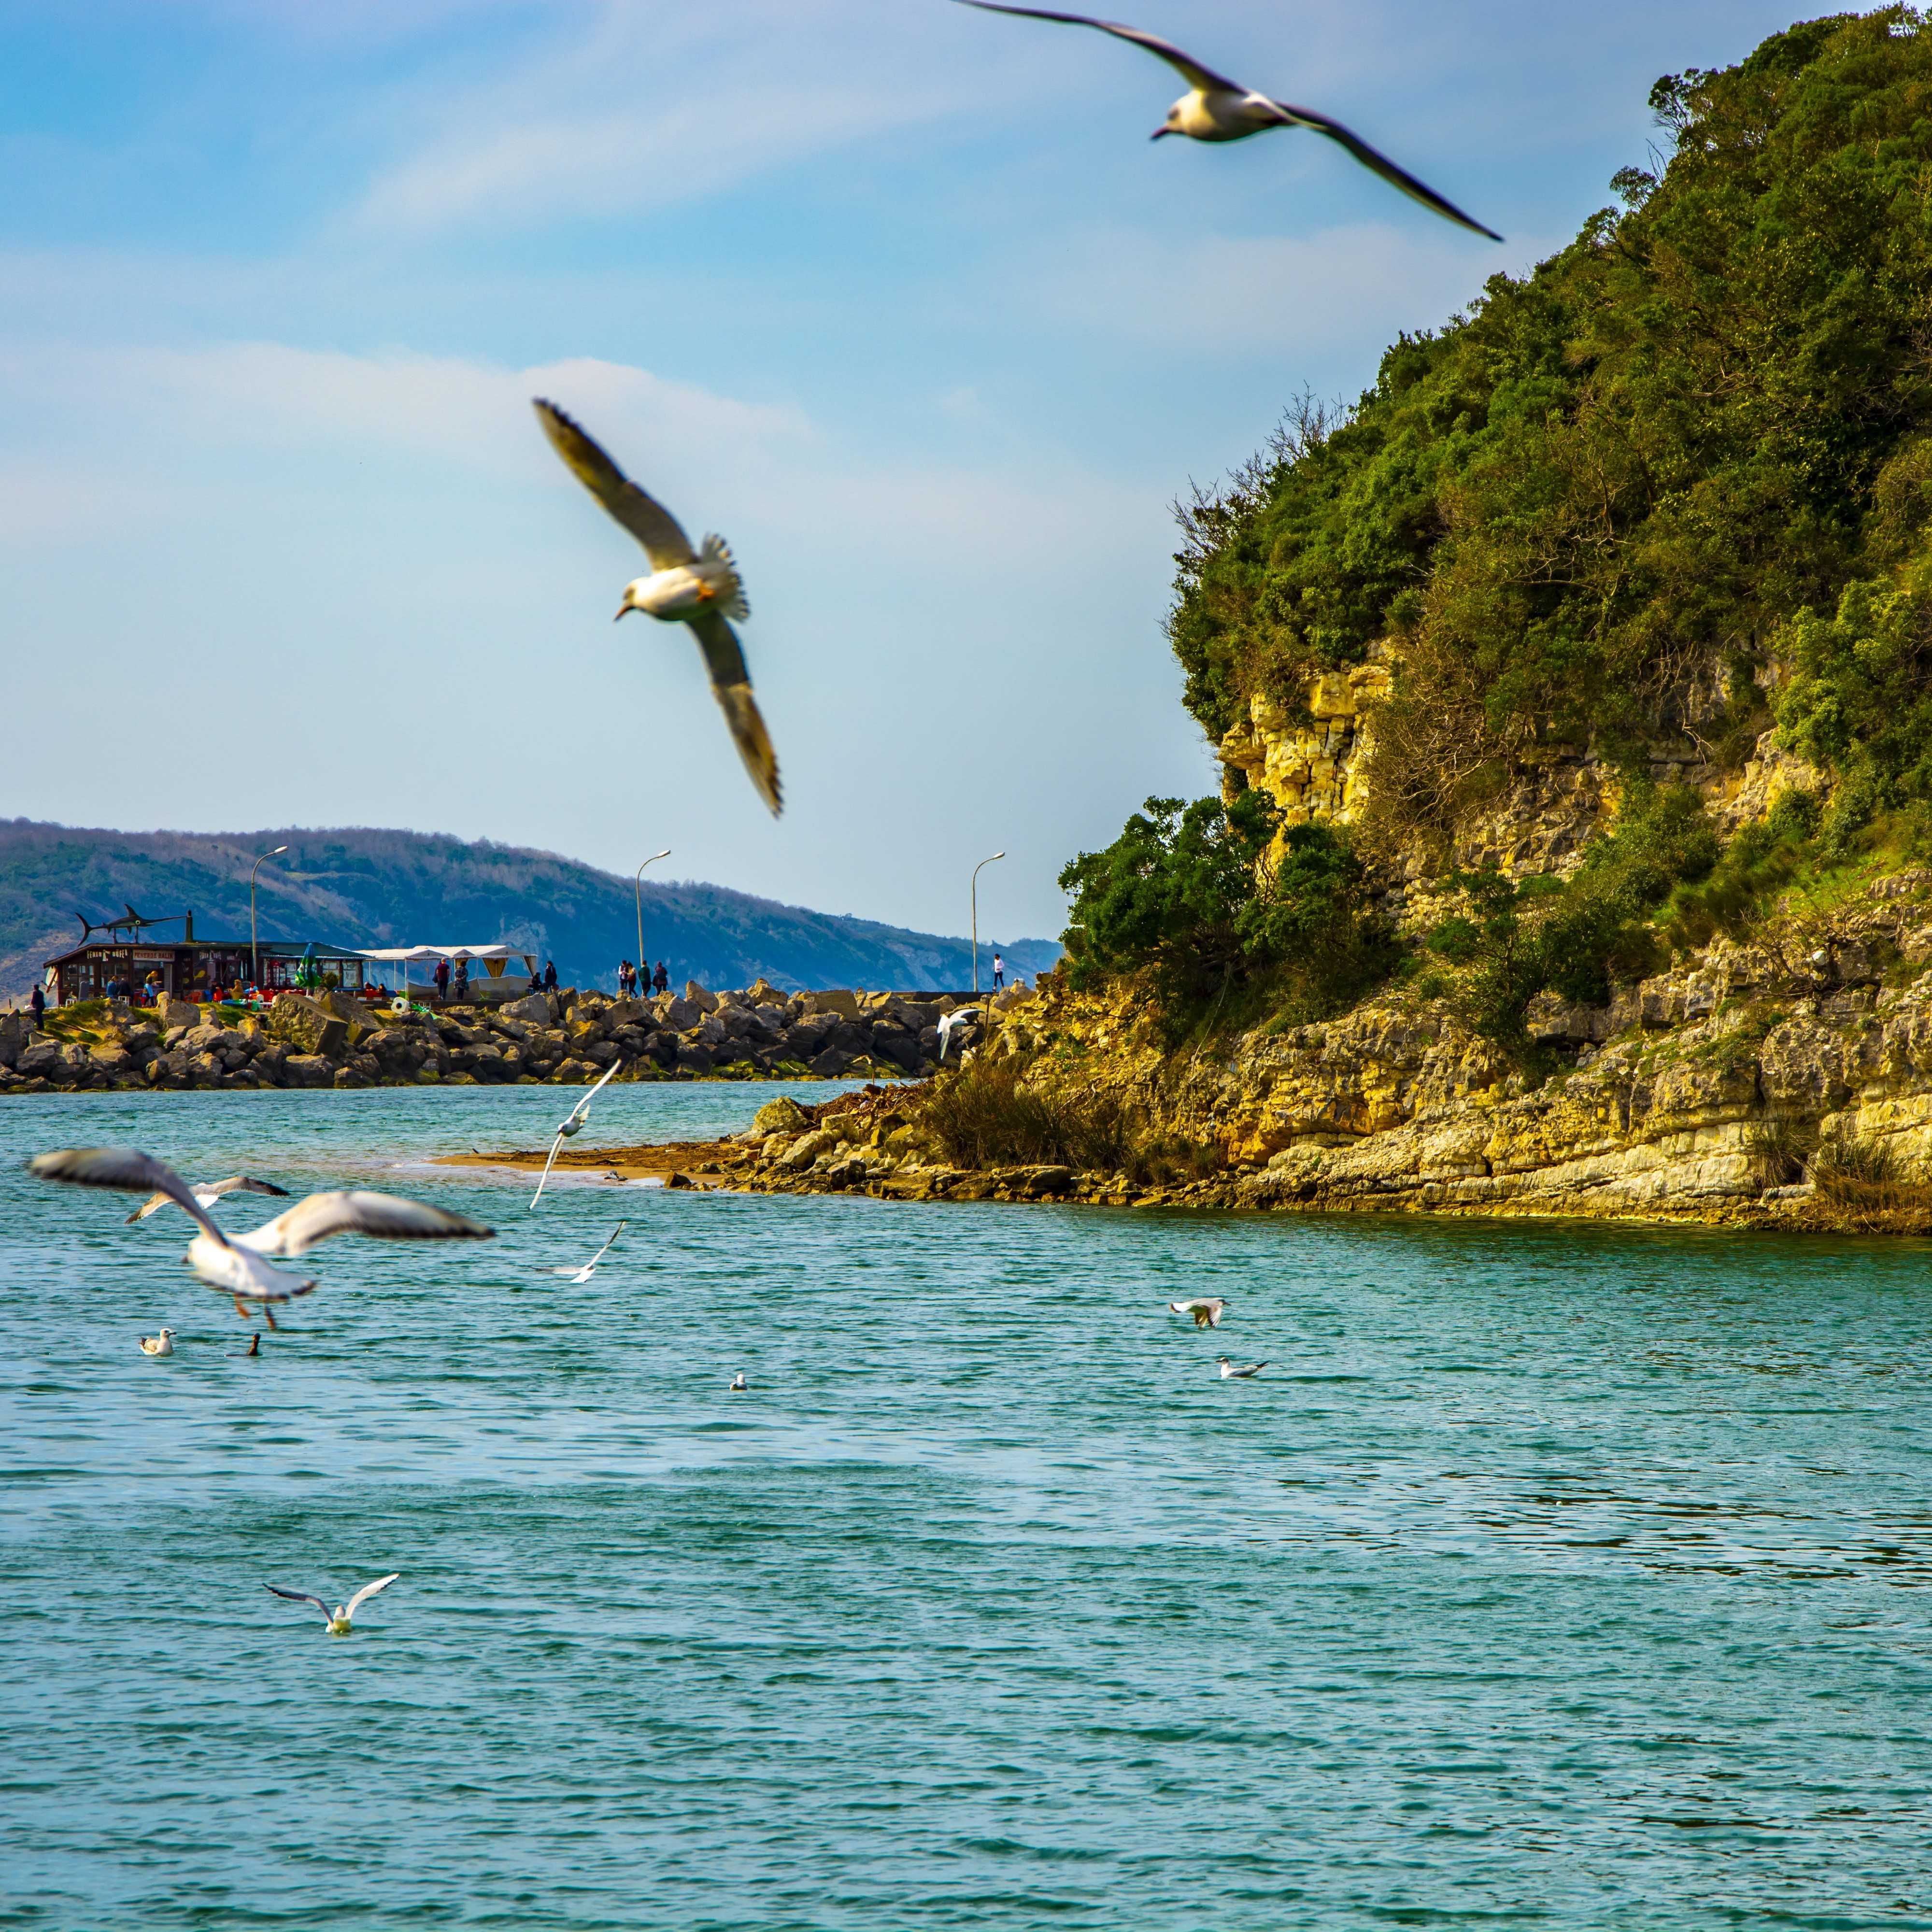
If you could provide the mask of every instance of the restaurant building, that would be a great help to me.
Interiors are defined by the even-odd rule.
[[[51,996],[56,1004],[105,997],[110,986],[140,988],[152,972],[158,976],[160,992],[184,998],[254,982],[254,958],[259,955],[261,991],[270,997],[333,974],[339,987],[358,992],[367,982],[368,962],[356,950],[331,944],[263,939],[253,952],[247,940],[196,940],[190,914],[180,940],[155,939],[141,932],[90,939],[45,963]]]

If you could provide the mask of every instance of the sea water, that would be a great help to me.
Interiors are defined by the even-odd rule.
[[[20,1927],[1126,1928],[1932,1926],[1928,1247],[1564,1224],[1172,1213],[685,1193],[565,1174],[532,1213],[528,1176],[433,1166],[439,1152],[542,1144],[569,1096],[542,1090],[49,1097],[0,1105],[0,1454],[4,1466],[0,1924]],[[488,1220],[493,1243],[332,1242],[309,1258],[323,1282],[248,1360],[244,1324],[184,1270],[178,1215],[123,1226],[130,1198],[34,1183],[20,1164],[43,1146],[139,1143],[199,1180],[249,1171],[290,1186],[386,1186]],[[736,1127],[772,1090],[708,1084],[606,1089],[579,1148]],[[395,1569],[345,1640],[264,1583],[344,1594]],[[1197,1333],[1164,1304],[1210,1293],[1231,1304],[1221,1330]],[[549,1272],[588,1258],[622,1218],[625,1235],[589,1285]],[[1219,1379],[1220,1353],[1269,1364],[1254,1381]],[[173,1358],[144,1359],[138,1336],[175,1328]],[[245,1227],[276,1204],[244,1196],[219,1211]]]

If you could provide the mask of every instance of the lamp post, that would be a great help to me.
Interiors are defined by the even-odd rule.
[[[641,975],[644,972],[640,890],[641,872],[650,864],[670,856],[670,848],[666,849],[648,858],[640,865],[634,878],[634,896],[637,917],[638,947],[638,970]]]
[[[286,844],[264,852],[257,856],[251,869],[250,880],[251,946],[251,979],[258,992],[260,987],[256,904],[256,881],[260,865],[268,857],[286,853],[290,848]]]
[[[971,880],[971,927],[974,982],[972,992],[976,999],[979,991],[979,966],[976,935],[976,881],[978,872],[986,864],[1004,859],[1006,855],[1002,850],[982,860],[974,868]]]

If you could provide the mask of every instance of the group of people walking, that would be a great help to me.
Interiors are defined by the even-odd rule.
[[[657,962],[654,975],[648,965],[640,967],[626,958],[621,962],[618,974],[620,996],[626,998],[634,998],[641,992],[662,993],[668,990],[670,982],[667,963],[663,959]]]

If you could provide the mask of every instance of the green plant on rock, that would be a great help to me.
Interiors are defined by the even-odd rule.
[[[1280,814],[1267,794],[1250,790],[1232,800],[1150,799],[1103,852],[1082,854],[1061,872],[1060,884],[1076,895],[1065,940],[1072,985],[1085,988],[1117,974],[1145,974],[1170,1024],[1184,1025],[1239,988],[1262,988],[1276,1010],[1309,1019],[1340,1010],[1388,972],[1397,955],[1393,933],[1369,901],[1366,868],[1342,834],[1324,825],[1294,826],[1273,846]]]
[[[1063,1165],[1084,1172],[1114,1172],[1125,1167],[1140,1142],[1143,1125],[1140,1113],[1115,1094],[1042,1090],[1024,1084],[1029,1062],[1017,1056],[997,1061],[978,1059],[935,1076],[920,1101],[916,1125],[936,1139],[948,1160],[962,1168],[1022,1165]]]

